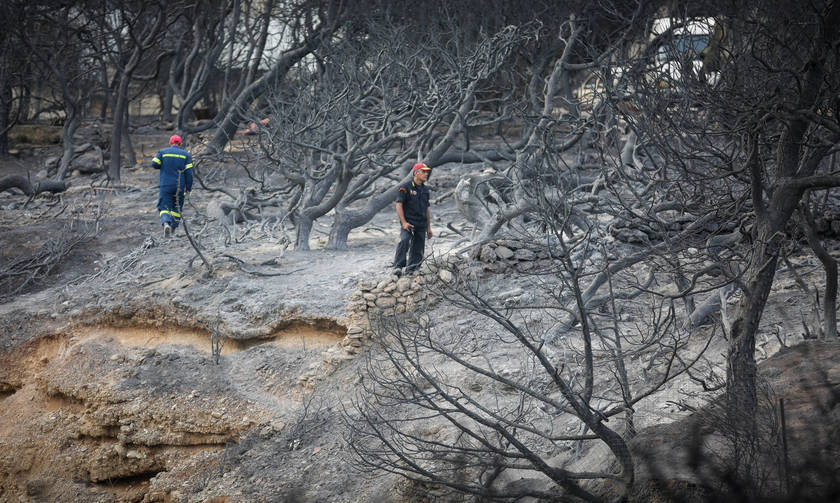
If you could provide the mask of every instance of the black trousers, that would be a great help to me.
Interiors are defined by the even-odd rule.
[[[394,261],[394,268],[400,269],[406,266],[406,273],[412,272],[419,266],[423,259],[426,235],[426,228],[415,227],[410,231],[402,229],[400,235],[400,240],[398,244]],[[406,254],[408,254],[408,264],[406,265]]]

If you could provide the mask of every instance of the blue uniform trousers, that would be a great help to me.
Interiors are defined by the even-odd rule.
[[[160,212],[161,224],[169,224],[174,230],[181,221],[181,213],[184,202],[185,192],[183,188],[179,190],[177,186],[160,186],[159,197],[157,208]]]

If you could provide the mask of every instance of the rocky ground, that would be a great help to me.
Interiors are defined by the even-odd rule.
[[[342,427],[342,410],[359,390],[360,354],[368,344],[366,314],[374,309],[423,310],[435,323],[456,328],[472,321],[450,306],[427,298],[428,285],[441,277],[434,271],[399,280],[388,271],[399,228],[391,207],[351,235],[348,250],[324,250],[326,226],[317,222],[309,251],[291,251],[288,231],[281,229],[227,228],[203,216],[223,196],[196,188],[185,212],[194,238],[200,241],[213,275],[179,228],[174,238],[163,239],[155,209],[157,172],[146,164],[124,169],[121,190],[103,185],[101,174],[74,173],[69,191],[55,196],[45,194],[29,200],[20,193],[0,192],[0,267],[47,250],[64,256],[57,266],[11,296],[4,292],[0,311],[0,501],[170,501],[174,502],[303,501],[368,502],[407,500],[397,479],[356,469]],[[771,300],[760,345],[761,360],[803,340],[801,316],[808,306],[792,275],[781,275],[780,288]],[[518,302],[529,293],[511,271],[526,271],[540,259],[508,242],[493,245],[478,272],[489,294],[504,302]],[[448,196],[460,174],[454,169],[437,171],[432,181],[436,237],[427,245],[431,255],[444,257],[465,242],[445,224],[466,232],[469,228]],[[640,407],[640,427],[671,423],[691,412],[680,405],[680,388],[676,386]],[[801,396],[801,388],[818,381],[790,370],[807,351],[782,351],[788,362],[774,373],[780,395]],[[25,173],[41,179],[44,161],[55,148],[4,161],[0,174]],[[167,131],[150,131],[134,140],[140,153],[149,157],[169,138]],[[828,357],[813,372],[824,372],[821,390],[836,388],[839,359]],[[232,169],[211,182],[243,187],[248,181]],[[810,274],[819,274],[815,259],[802,258]],[[664,446],[679,440],[650,432]],[[826,356],[838,347],[832,342],[819,347]],[[808,418],[814,407],[798,406],[797,413]],[[78,237],[78,243],[65,251],[70,237]],[[833,413],[836,402],[825,398],[826,407]]]

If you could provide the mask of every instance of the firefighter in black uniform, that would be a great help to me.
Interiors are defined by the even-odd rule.
[[[413,166],[413,179],[400,185],[396,202],[396,210],[401,226],[400,241],[397,248],[393,267],[395,274],[401,275],[403,267],[408,275],[413,273],[419,266],[423,258],[426,237],[432,238],[429,196],[429,188],[423,184],[427,181],[431,169],[423,163],[418,163]],[[408,263],[406,267],[406,254],[408,254]]]

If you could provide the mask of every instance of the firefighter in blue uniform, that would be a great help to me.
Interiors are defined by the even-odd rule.
[[[412,169],[413,176],[411,180],[399,186],[396,204],[396,211],[401,224],[400,241],[397,248],[393,266],[395,274],[400,275],[404,267],[407,274],[413,273],[419,266],[423,258],[426,237],[432,238],[429,196],[429,188],[424,185],[428,178],[431,169],[423,163],[416,163]],[[408,252],[408,262],[406,266],[406,256]]]
[[[193,162],[190,154],[181,148],[181,137],[173,134],[170,138],[170,146],[162,150],[152,159],[152,163],[155,168],[160,170],[160,185],[157,209],[159,210],[161,222],[164,230],[164,237],[172,236],[181,219],[181,213],[184,202],[185,195],[191,191],[193,182]]]

